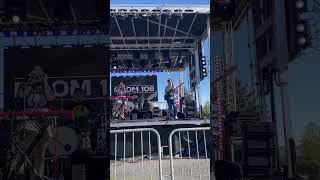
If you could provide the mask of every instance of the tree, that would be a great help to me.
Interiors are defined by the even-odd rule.
[[[240,80],[236,78],[235,81],[236,100],[237,111],[242,112],[249,111],[251,112],[256,111],[256,107],[254,101],[254,96],[252,91],[250,90],[249,89],[247,85],[245,84]]]
[[[297,169],[298,173],[306,174],[308,175],[315,176],[319,176],[320,170],[320,129],[319,125],[313,122],[309,122],[305,128],[301,141],[301,152],[297,158],[298,159],[297,164]]]
[[[244,84],[241,80],[236,78],[235,81],[235,85],[236,101],[237,111],[241,112],[250,111],[256,111],[256,107],[254,101],[254,95],[252,91],[250,90],[249,90],[248,86]],[[217,90],[216,85],[213,80],[212,82],[211,80],[211,98],[212,104],[216,104],[215,103],[217,100]],[[224,99],[225,100],[226,100],[225,96]]]
[[[211,109],[210,107],[210,103],[211,102],[207,101],[206,102],[203,109],[203,117],[206,118],[210,118],[210,114],[212,113],[210,113]]]

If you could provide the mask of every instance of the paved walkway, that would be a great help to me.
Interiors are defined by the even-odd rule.
[[[141,160],[133,162],[126,162],[126,163],[119,161],[111,161],[110,168],[111,166],[110,172],[111,180],[159,180],[159,161],[155,160],[148,160],[146,159],[142,161]],[[197,160],[199,159],[174,159],[174,170],[175,180],[210,180],[209,173],[209,159],[203,159]],[[171,180],[170,173],[170,161],[171,160],[167,159],[162,160],[164,180]]]

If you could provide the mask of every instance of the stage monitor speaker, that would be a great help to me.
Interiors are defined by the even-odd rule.
[[[197,114],[196,101],[192,100],[190,100],[186,102],[186,117],[189,118],[194,118],[196,115]]]
[[[241,130],[242,130],[243,148],[242,158],[243,162],[245,175],[250,178],[253,177],[263,177],[274,168],[276,168],[276,142],[275,131],[276,125],[270,122],[248,122],[242,123]],[[267,179],[271,179],[268,176]]]
[[[196,111],[196,107],[194,106],[187,106],[187,111]]]
[[[162,116],[165,117],[168,115],[168,112],[165,110],[162,111]]]
[[[186,105],[189,106],[196,106],[196,102],[192,100],[190,102],[190,100],[186,102]]]
[[[177,115],[178,119],[182,119],[186,118],[186,115],[184,113],[178,112]]]
[[[145,114],[145,118],[148,119],[153,119],[153,115],[151,111],[147,111]]]

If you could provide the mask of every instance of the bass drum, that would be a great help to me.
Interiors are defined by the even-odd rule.
[[[56,129],[55,127],[54,137],[56,138],[52,138],[50,139],[47,147],[49,152],[53,154],[56,154],[60,156],[67,156],[72,155],[73,152],[78,149],[79,142],[79,138],[75,130],[71,128],[65,127],[57,127]]]

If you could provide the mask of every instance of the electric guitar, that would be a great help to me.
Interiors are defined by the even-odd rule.
[[[169,90],[169,92],[165,93],[164,98],[166,100],[168,100],[170,96],[170,94],[172,91],[176,91],[176,89],[180,87],[185,83],[182,83],[180,84],[176,87],[173,89]]]

